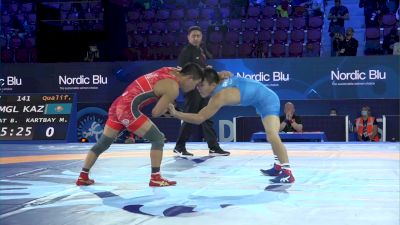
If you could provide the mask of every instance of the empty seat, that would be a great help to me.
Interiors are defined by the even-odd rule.
[[[127,15],[128,21],[131,22],[138,22],[140,19],[141,15],[139,11],[129,11]]]
[[[289,51],[289,56],[292,57],[301,57],[303,53],[303,44],[301,43],[291,43],[289,46],[288,53]]]
[[[274,37],[274,43],[283,43],[283,44],[287,43],[288,37],[288,35],[286,31],[282,30],[277,30],[276,32],[275,30]]]
[[[270,30],[270,31],[274,30],[274,23],[273,19],[269,18],[263,18],[265,19],[261,19],[260,22],[260,30]]]
[[[379,40],[380,38],[380,32],[379,28],[366,28],[365,34],[366,40]]]
[[[192,9],[187,9],[186,12],[186,19],[189,20],[197,20],[199,16],[199,10],[194,8],[190,8]]]
[[[288,31],[289,29],[289,27],[290,23],[289,18],[281,17],[279,18],[277,18],[276,23],[276,29],[279,30],[283,30]]]
[[[238,50],[238,56],[241,58],[249,58],[253,56],[254,45],[249,43],[244,43],[241,45],[239,45]]]
[[[317,16],[315,17],[311,17],[309,18],[308,27],[311,29],[322,29],[323,23],[323,19],[321,17]]]
[[[220,11],[220,15],[222,19],[228,19],[230,16],[230,9],[228,8],[220,8],[219,11]]]
[[[24,48],[20,49],[16,49],[15,54],[15,61],[18,63],[27,63],[29,61],[29,57],[28,50]]]
[[[208,42],[214,44],[221,44],[223,40],[223,35],[221,31],[213,31],[209,33]]]
[[[255,43],[256,41],[256,33],[253,31],[245,31],[242,33],[242,37],[243,43]]]
[[[221,53],[222,58],[236,58],[236,54],[237,46],[232,44],[225,44],[222,46]]]
[[[248,17],[253,18],[258,18],[260,15],[261,11],[259,7],[257,6],[249,6],[247,14]]]
[[[271,43],[272,38],[272,34],[271,31],[263,30],[265,31],[260,31],[258,34],[258,41],[264,43]]]
[[[253,18],[249,18],[248,20],[247,18],[244,24],[244,28],[247,30],[258,30],[258,22],[257,20]]]
[[[235,31],[229,31],[225,34],[224,43],[233,44],[237,44],[239,41],[239,33]]]
[[[214,58],[219,58],[220,56],[221,45],[217,43],[208,43],[207,45],[207,49],[211,54]]]
[[[1,49],[1,62],[3,62],[8,63],[13,62],[13,51],[9,49]]]
[[[314,30],[308,30],[307,34],[307,38],[308,42],[321,42],[321,38],[322,34],[321,35],[321,30],[317,29],[312,29]]]
[[[150,34],[152,35],[148,35],[147,40],[147,45],[150,46],[161,45],[162,36],[158,34]]]
[[[285,45],[283,44],[276,43],[271,46],[271,56],[274,57],[284,57],[285,55]]]
[[[181,28],[180,21],[176,20],[169,20],[167,23],[167,28],[168,32],[176,32],[180,31]]]
[[[162,10],[158,10],[156,15],[155,18],[160,21],[164,21],[169,19],[170,17],[170,11],[166,9],[160,9]],[[145,16],[147,11],[146,10],[144,15]]]
[[[151,24],[151,29],[153,33],[162,33],[166,31],[167,27],[166,23],[165,22],[157,21],[159,22],[155,22]]]
[[[187,31],[191,26],[195,26],[196,24],[196,22],[192,20],[183,20],[185,21],[181,21],[183,22],[181,23],[183,31]]]
[[[305,37],[305,35],[304,30],[295,30],[291,31],[291,42],[302,43],[304,43]]]
[[[230,19],[229,23],[228,24],[228,29],[231,31],[240,31],[242,30],[242,26],[241,22],[242,23],[240,19]]]
[[[214,9],[210,8],[203,8],[201,11],[200,18],[204,20],[211,20],[215,18],[215,14]]]
[[[382,26],[385,28],[390,27],[394,27],[396,24],[396,16],[393,14],[386,14],[382,16]]]
[[[206,6],[209,7],[213,7],[211,8],[217,7],[219,3],[218,0],[205,0],[203,1]]]
[[[144,20],[149,21],[153,21],[156,17],[156,15],[154,11],[152,10],[146,10],[145,12],[144,10],[143,18]],[[164,11],[163,10],[159,10],[157,14],[157,20],[160,12],[160,11]],[[169,16],[169,11],[167,11],[168,13]]]
[[[184,10],[182,9],[178,9],[180,8],[172,10],[170,14],[170,18],[174,20],[182,20],[184,18],[185,14]]]
[[[270,6],[266,6],[261,9],[261,13],[263,18],[276,18],[276,11],[275,7]]]
[[[293,30],[298,30],[307,28],[306,27],[306,22],[304,17],[294,17],[292,21],[292,24]]]
[[[24,42],[24,46],[29,49],[35,47],[36,45],[35,38],[33,37],[27,37]]]
[[[33,8],[33,4],[31,3],[25,3],[23,4],[22,5],[22,11],[26,13],[27,13],[31,12]]]

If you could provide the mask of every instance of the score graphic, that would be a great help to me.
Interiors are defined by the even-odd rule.
[[[73,131],[75,120],[76,120],[75,115],[76,106],[75,97],[73,94],[11,94],[7,95],[0,95],[0,141],[40,140],[65,140],[70,136],[68,131]]]

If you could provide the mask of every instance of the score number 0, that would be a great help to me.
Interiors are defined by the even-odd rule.
[[[46,130],[45,135],[46,133],[46,137],[52,137],[54,134],[54,127],[48,127]]]

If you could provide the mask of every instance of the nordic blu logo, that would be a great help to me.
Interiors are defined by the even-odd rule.
[[[80,75],[79,77],[75,77],[65,76],[67,75],[61,76],[60,74],[58,81],[59,81],[59,85],[81,85],[100,84],[104,84],[104,85],[108,83],[108,78],[102,75],[93,75],[90,77],[91,76]]]
[[[334,81],[362,81],[367,79],[372,80],[385,80],[386,78],[386,72],[385,72],[378,70],[368,70],[368,72],[363,72],[359,70],[355,70],[351,72],[344,72],[338,69],[336,71],[332,70],[331,71],[331,80]]]
[[[22,84],[22,79],[15,76],[8,76],[4,78],[1,78],[0,81],[0,87],[7,86],[21,86]]]
[[[254,74],[247,74],[243,72],[241,73],[237,72],[236,76],[239,77],[246,78],[262,82],[277,81],[289,81],[290,79],[289,74],[286,74],[280,71],[276,71],[272,72],[272,75],[267,73],[261,72]]]

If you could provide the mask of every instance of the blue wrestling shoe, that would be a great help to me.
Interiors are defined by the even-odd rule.
[[[276,177],[269,180],[273,183],[293,183],[295,180],[294,176],[292,174],[291,170],[286,169],[282,169],[280,174]]]
[[[275,163],[274,162],[274,166],[270,169],[265,170],[261,169],[260,170],[261,173],[266,176],[278,176],[280,173],[282,169],[281,165],[279,165]]]

